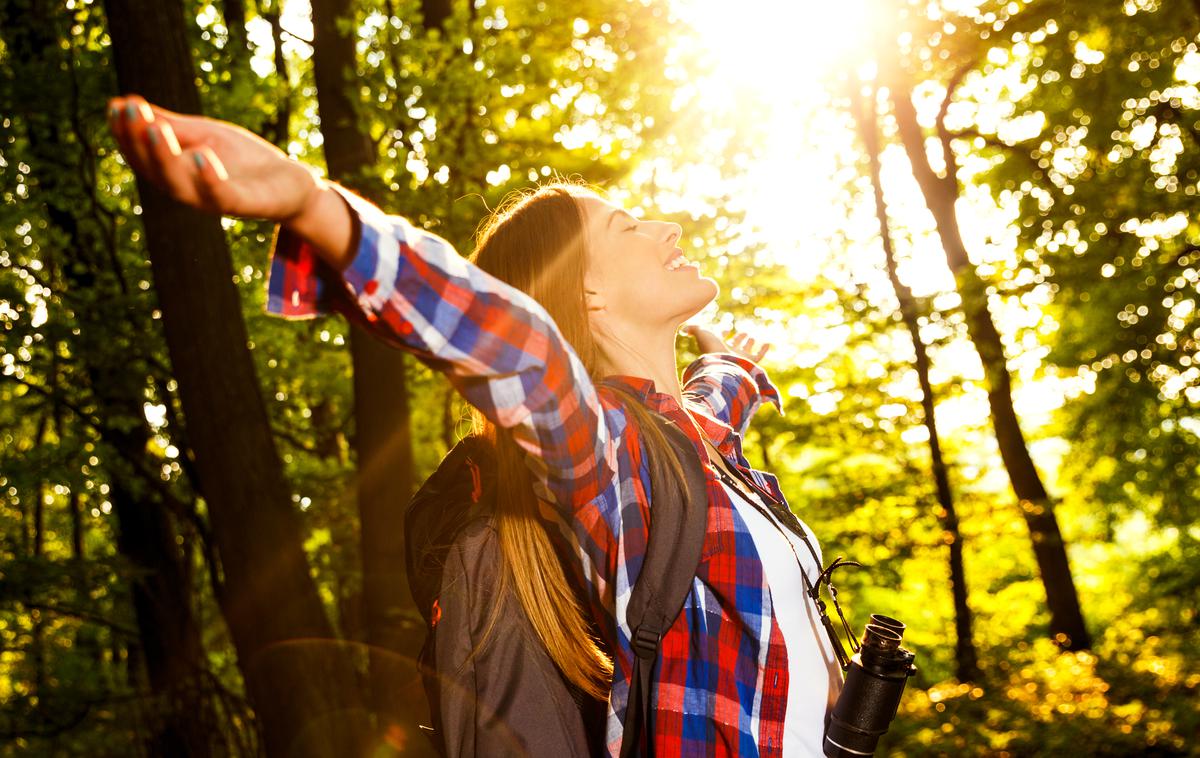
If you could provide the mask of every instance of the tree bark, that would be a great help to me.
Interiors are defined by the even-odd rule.
[[[961,536],[947,469],[942,452],[936,423],[934,394],[929,374],[930,363],[926,347],[920,333],[918,307],[910,289],[899,279],[886,201],[882,187],[878,119],[874,105],[876,93],[872,88],[868,107],[864,105],[862,94],[855,90],[851,95],[851,108],[867,154],[876,212],[889,280],[899,303],[900,313],[913,345],[915,358],[914,363],[922,393],[921,401],[924,425],[927,431],[937,498],[940,507],[938,517],[948,541],[950,578],[955,618],[956,641],[955,646],[956,676],[960,682],[972,682],[979,676],[977,651],[973,643],[972,620],[964,569]]]
[[[370,702],[381,734],[398,729],[411,734],[424,716],[424,697],[416,690],[417,676],[413,664],[425,634],[409,592],[404,553],[404,507],[414,490],[414,480],[405,356],[352,325],[350,337],[355,405],[354,447],[357,459],[357,496],[360,520],[360,543],[363,578],[361,606],[363,635],[369,651]],[[324,149],[330,177],[379,204],[382,189],[366,177],[375,164],[375,148],[362,130],[348,89],[355,73],[355,40],[342,32],[338,21],[352,15],[350,0],[313,0],[313,62]]]
[[[224,612],[249,696],[259,719],[268,756],[355,756],[363,751],[368,732],[357,690],[352,656],[336,639],[309,572],[298,516],[292,505],[247,344],[247,333],[232,275],[232,261],[218,220],[183,207],[138,178],[146,238],[167,343],[224,578]],[[105,0],[119,86],[178,112],[200,113],[181,0]]]
[[[933,171],[926,154],[925,137],[912,102],[911,88],[897,74],[890,83],[890,96],[899,134],[928,208],[933,217],[962,302],[969,335],[981,359],[987,384],[990,413],[1002,459],[1028,528],[1047,599],[1051,636],[1066,650],[1086,649],[1092,644],[1084,622],[1054,507],[1031,457],[1012,403],[1011,383],[1002,342],[988,307],[986,286],[970,262],[960,231],[955,206],[959,193],[956,164],[949,138],[939,118],[939,132],[947,174],[944,178]]]

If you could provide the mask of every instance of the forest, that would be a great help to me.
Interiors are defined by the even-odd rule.
[[[763,363],[784,398],[783,414],[761,409],[744,443],[754,467],[772,471],[825,550],[864,564],[839,576],[842,601],[856,630],[875,612],[902,619],[917,662],[881,756],[1187,756],[1200,738],[1200,217],[1200,0],[844,0],[838,3],[660,0],[0,0],[0,756],[427,756],[425,701],[414,661],[426,633],[405,578],[404,516],[409,497],[470,427],[467,407],[442,376],[335,317],[284,321],[264,311],[272,224],[205,215],[176,204],[128,169],[106,125],[109,98],[132,92],[168,109],[232,120],[363,196],[470,251],[479,222],[511,192],[557,177],[582,178],[639,217],[679,222],[685,251],[722,285],[717,303],[699,318],[717,330],[745,329],[774,344]],[[680,338],[681,368],[697,346]]]

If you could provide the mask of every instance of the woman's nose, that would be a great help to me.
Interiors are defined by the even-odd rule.
[[[675,244],[680,238],[682,234],[682,228],[679,224],[672,222],[662,222],[665,224],[667,231],[665,241],[669,244]]]

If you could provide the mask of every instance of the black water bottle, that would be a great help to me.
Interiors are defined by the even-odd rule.
[[[895,619],[874,613],[865,629],[860,650],[853,657],[847,672],[844,686],[833,709],[823,743],[823,749],[827,758],[848,758],[873,755],[880,737],[886,732],[895,716],[907,679],[915,673],[914,654],[900,646],[906,625]]]

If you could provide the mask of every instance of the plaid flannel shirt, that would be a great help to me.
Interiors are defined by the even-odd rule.
[[[541,304],[460,257],[448,242],[343,190],[342,194],[355,215],[355,258],[340,275],[316,256],[308,244],[283,230],[278,236],[270,264],[267,311],[293,319],[338,311],[445,374],[463,396],[498,425],[509,428],[528,455],[544,510],[561,524],[563,537],[576,556],[601,636],[615,656],[614,679],[609,701],[606,738],[609,755],[619,755],[633,656],[625,610],[647,546],[650,477],[638,430],[610,384],[620,384],[654,410],[678,422],[706,464],[710,460],[689,415],[726,459],[782,500],[776,477],[749,468],[740,443],[753,413],[765,398],[780,409],[780,397],[760,366],[733,354],[705,354],[687,368],[682,378],[684,407],[643,379],[614,375],[596,386]],[[660,658],[653,675],[651,736],[659,756],[781,755],[788,682],[787,655],[759,556],[746,526],[707,464],[709,507],[702,559],[682,612],[662,640]]]

